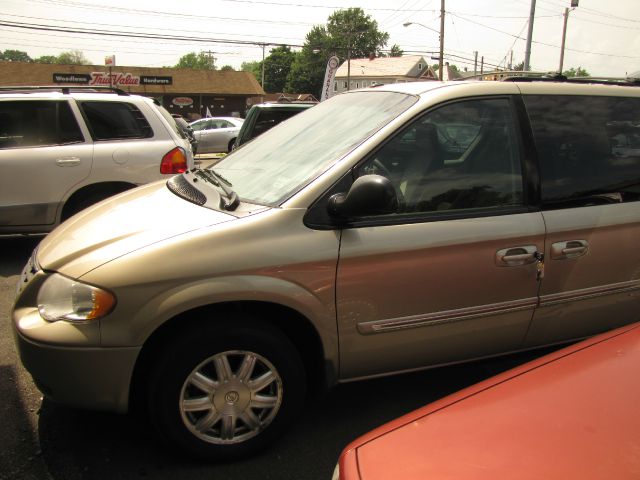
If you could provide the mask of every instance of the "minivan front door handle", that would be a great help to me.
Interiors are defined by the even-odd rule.
[[[565,241],[553,243],[551,246],[551,259],[568,259],[580,257],[588,252],[588,242],[585,240],[571,240],[569,241]]]
[[[534,245],[528,245],[526,246],[520,246],[503,249],[496,252],[495,263],[499,266],[518,266],[530,264],[535,262],[538,260],[537,253],[537,247]]]
[[[55,160],[55,161],[58,166],[64,167],[75,166],[80,164],[82,160],[78,157],[62,157]]]

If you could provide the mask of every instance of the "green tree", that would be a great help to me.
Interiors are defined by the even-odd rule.
[[[215,59],[212,55],[205,52],[191,52],[181,57],[175,67],[178,68],[197,69],[202,70],[216,70]]]
[[[291,51],[290,47],[286,46],[281,46],[270,50],[270,55],[265,58],[264,64],[265,78],[263,87],[266,93],[271,93],[284,92],[287,86],[288,77],[294,61],[296,57],[296,53]]]
[[[228,65],[223,65],[225,66],[221,67],[220,71],[235,71],[235,70],[232,66]]]
[[[580,67],[575,68],[573,67],[563,72],[563,75],[567,77],[587,77],[591,75],[584,69]]]
[[[18,50],[12,50],[8,49],[0,53],[0,60],[12,62],[31,62],[33,61],[26,52]]]
[[[53,55],[45,55],[32,60],[36,63],[47,64],[54,64],[58,63],[58,57]]]
[[[258,61],[251,61],[249,62],[243,62],[241,65],[241,71],[249,72],[253,74],[258,82],[260,83],[261,81],[262,62]]]
[[[87,65],[91,63],[84,55],[82,51],[78,50],[73,50],[64,52],[57,56],[57,61],[55,62],[59,64],[80,65]]]
[[[333,55],[337,55],[342,63],[348,58],[363,58],[373,54],[380,55],[389,38],[389,33],[379,31],[377,22],[359,8],[350,8],[339,10],[330,15],[325,26],[317,25],[308,33],[302,51],[296,56],[291,68],[287,85],[287,92],[308,92],[320,96],[327,60]]]
[[[513,66],[512,65],[512,70],[515,71],[523,71],[524,69],[524,61],[523,61],[519,63]]]
[[[295,58],[288,76],[286,88],[286,92],[311,93],[319,97],[322,90],[322,84],[328,59],[336,53],[330,46],[330,40],[324,27],[320,26],[314,26],[306,36],[305,44]]]
[[[382,54],[381,50],[386,44],[389,38],[389,34],[378,30],[377,22],[368,15],[360,8],[349,8],[345,10],[339,10],[335,12],[329,17],[326,28],[327,33],[331,46],[339,51],[339,55],[341,59],[346,58],[350,51],[351,58],[359,58],[368,57],[371,53],[375,53],[378,57]]]
[[[403,56],[404,53],[400,46],[396,44],[394,44],[389,52],[388,56],[391,57],[399,57]]]

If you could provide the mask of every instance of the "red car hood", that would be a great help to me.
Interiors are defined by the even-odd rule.
[[[640,479],[640,382],[637,377],[640,366],[640,324],[634,324],[585,341],[541,358],[452,395],[389,423],[358,439],[346,448],[341,458],[341,480],[413,479],[428,480],[457,479],[536,479]]]

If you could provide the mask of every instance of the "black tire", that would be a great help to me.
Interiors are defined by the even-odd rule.
[[[249,456],[267,446],[284,433],[303,405],[306,389],[306,377],[299,354],[287,337],[275,328],[255,321],[237,322],[224,321],[197,326],[174,340],[164,349],[151,376],[148,391],[148,403],[151,422],[165,440],[192,456],[209,461],[230,460]]]
[[[233,149],[234,143],[235,145],[236,138],[232,138],[228,144],[228,148],[227,153],[230,153]]]

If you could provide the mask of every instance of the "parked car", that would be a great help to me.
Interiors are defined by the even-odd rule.
[[[187,137],[167,111],[151,99],[127,93],[118,89],[92,89],[56,87],[0,88],[0,167],[3,173],[0,177],[0,234],[48,232],[62,221],[90,205],[115,194],[152,181],[164,179],[193,167],[193,154]]]
[[[190,125],[194,132],[198,145],[198,149],[199,153],[213,153],[230,152],[237,137],[244,120],[243,119],[232,117],[211,117],[209,118],[204,118],[191,122]]]
[[[640,88],[525,79],[517,82],[406,83],[343,93],[302,112],[228,155],[212,169],[198,169],[126,193],[73,217],[42,241],[23,272],[11,317],[22,361],[45,395],[68,405],[124,412],[139,400],[162,437],[198,457],[226,459],[246,455],[273,443],[304,406],[305,393],[321,386],[465,361],[579,339],[638,320],[640,304],[640,157],[612,156],[608,125],[619,119],[640,121]],[[444,128],[456,142],[440,140]]]
[[[590,339],[536,360],[430,404],[374,430],[351,443],[342,453],[333,480],[441,479],[445,478],[489,480],[501,478],[563,480],[569,478],[592,479],[640,479],[640,417],[636,414],[640,400],[640,384],[634,380],[640,372],[640,326],[635,324]]]
[[[253,105],[248,111],[244,122],[235,142],[234,148],[238,147],[258,136],[285,120],[315,105],[318,102],[296,102],[292,103],[266,103]]]

